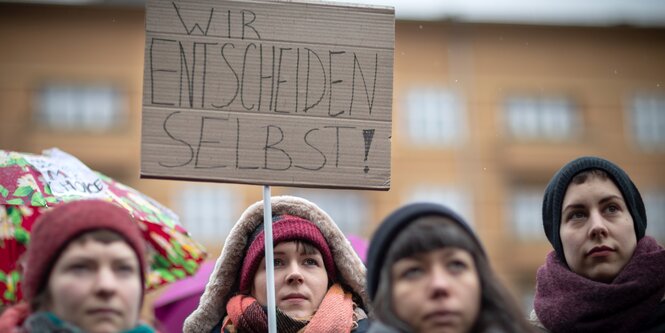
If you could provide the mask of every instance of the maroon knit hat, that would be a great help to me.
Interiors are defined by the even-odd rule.
[[[38,295],[45,287],[54,264],[61,253],[69,243],[83,233],[100,229],[110,230],[117,233],[123,238],[136,254],[139,261],[142,286],[145,286],[145,244],[142,237],[142,233],[137,223],[126,210],[112,203],[99,200],[82,200],[62,204],[46,212],[37,219],[32,229],[31,239],[27,252],[27,259],[22,286],[25,297],[28,301]]]
[[[316,225],[309,221],[300,217],[289,215],[280,215],[273,218],[273,244],[276,245],[282,242],[300,240],[315,246],[321,253],[328,277],[329,281],[333,281],[336,275],[335,266],[331,251],[323,235]],[[251,242],[248,248],[242,265],[239,290],[242,292],[250,291],[254,276],[265,254],[265,237],[261,223],[250,237],[249,242]]]

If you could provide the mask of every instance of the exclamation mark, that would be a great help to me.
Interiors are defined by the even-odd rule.
[[[363,129],[363,135],[365,144],[365,148],[364,161],[366,163],[367,159],[369,151],[375,131],[375,129]],[[365,165],[364,170],[365,174],[369,172],[369,167]]]

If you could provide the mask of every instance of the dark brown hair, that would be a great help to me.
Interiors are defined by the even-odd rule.
[[[610,179],[609,175],[605,171],[598,169],[590,169],[592,170],[587,170],[575,175],[571,180],[571,184],[579,185],[585,183],[588,179],[593,178],[597,178],[601,180],[606,180]]]
[[[314,245],[309,243],[309,242],[299,240],[295,240],[291,242],[295,242],[296,246],[296,250],[297,250],[299,254],[312,255],[321,252]]]
[[[481,304],[480,311],[471,332],[487,332],[497,328],[504,332],[520,333],[525,332],[533,332],[533,328],[523,317],[511,296],[499,282],[494,274],[486,257],[478,244],[470,234],[450,219],[440,216],[426,216],[415,219],[395,238],[386,254],[386,260],[381,268],[380,279],[374,302],[374,314],[381,322],[402,332],[408,332],[412,330],[410,326],[396,316],[393,309],[392,288],[393,284],[391,270],[394,263],[401,259],[442,248],[453,247],[466,251],[473,257],[476,267],[481,288]]]

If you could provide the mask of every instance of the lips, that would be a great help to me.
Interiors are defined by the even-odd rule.
[[[120,315],[121,315],[121,312],[115,309],[111,308],[107,308],[101,307],[103,308],[94,308],[87,310],[87,313],[91,315],[107,316]]]
[[[292,301],[305,300],[308,298],[302,294],[298,293],[291,293],[289,294],[288,294],[283,297],[282,296],[282,300],[287,301]]]
[[[604,246],[597,246],[588,251],[586,255],[589,256],[601,256],[610,254],[611,252],[615,252],[615,250],[607,246],[602,245]]]
[[[433,311],[426,314],[423,318],[426,321],[434,322],[438,325],[449,325],[455,323],[459,317],[459,313],[451,311],[443,310],[439,310],[437,311]]]

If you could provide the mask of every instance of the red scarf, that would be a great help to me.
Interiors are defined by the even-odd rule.
[[[4,310],[0,316],[0,333],[8,333],[21,332],[20,328],[25,320],[28,318],[31,313],[29,303],[22,301],[17,304],[10,307]]]
[[[277,310],[277,326],[279,332],[320,333],[337,333],[350,332],[354,326],[354,307],[351,294],[345,292],[339,284],[334,284],[327,292],[317,310],[309,321],[298,321]],[[268,331],[267,315],[264,309],[254,297],[243,295],[236,295],[229,300],[226,307],[228,315],[222,326],[222,332],[226,329],[239,332],[263,333]]]
[[[608,284],[594,281],[576,274],[558,260],[554,252],[549,253],[545,264],[538,270],[536,292],[534,306],[538,319],[549,330],[554,333],[563,332],[600,332],[633,333],[639,330],[655,311],[665,292],[665,250],[652,238],[647,236],[640,240],[631,259],[612,282]]]

